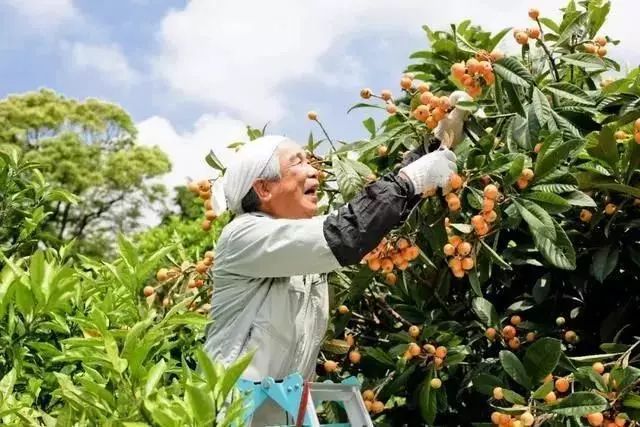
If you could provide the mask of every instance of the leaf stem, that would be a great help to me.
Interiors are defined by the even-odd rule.
[[[335,152],[337,151],[330,137],[324,127],[320,121],[316,119],[315,121],[317,122],[321,129],[331,146],[333,151]]]
[[[540,19],[535,19],[538,25],[540,30],[540,36],[538,40],[549,60],[550,66],[555,79],[557,82],[560,81],[559,73],[552,55],[548,48],[544,42],[544,31],[541,24]]]

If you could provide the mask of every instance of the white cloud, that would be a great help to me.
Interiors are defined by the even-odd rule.
[[[79,21],[81,17],[80,13],[73,3],[73,0],[2,0],[14,9],[21,15],[29,21],[28,24],[32,29],[43,30],[52,30],[59,29],[64,24],[68,24],[72,21]]]
[[[181,133],[176,130],[170,121],[163,117],[153,116],[137,124],[138,132],[138,143],[149,146],[157,146],[168,155],[172,164],[172,169],[170,173],[164,176],[159,180],[171,191],[176,186],[185,185],[191,180],[206,179],[217,175],[216,171],[203,160],[212,149],[223,164],[227,163],[235,152],[225,147],[234,142],[247,140],[246,126],[243,122],[231,118],[225,115],[213,115],[205,114],[196,121],[193,130]],[[158,218],[147,211],[147,218],[145,222],[150,225],[157,223]],[[218,197],[222,196],[218,191]],[[220,190],[219,186],[215,189]]]
[[[94,72],[98,74],[105,80],[115,84],[121,84],[128,85],[136,82],[139,78],[138,73],[129,64],[127,59],[119,47],[113,44],[105,45],[88,44],[77,42],[71,46],[70,51],[71,62],[72,66],[79,70]]]
[[[281,119],[287,112],[286,88],[288,84],[300,79],[315,79],[321,84],[333,86],[360,80],[362,85],[366,80],[367,62],[385,60],[378,57],[357,57],[350,52],[336,63],[324,63],[338,45],[343,46],[355,38],[392,33],[407,34],[411,43],[422,37],[421,24],[427,24],[436,28],[448,28],[448,24],[468,18],[493,31],[509,26],[527,26],[532,24],[527,15],[528,5],[510,0],[483,0],[454,5],[424,0],[406,0],[400,3],[381,0],[330,0],[307,2],[292,0],[249,1],[192,0],[183,9],[170,11],[164,18],[159,35],[160,49],[152,62],[154,71],[178,94],[188,100],[234,112],[250,122]],[[615,0],[608,28],[612,36],[623,38],[628,46],[612,49],[613,55],[637,55],[638,41],[633,34],[636,0]],[[536,4],[544,14],[557,15],[566,2],[555,0],[538,0]],[[408,49],[405,44],[397,49]]]

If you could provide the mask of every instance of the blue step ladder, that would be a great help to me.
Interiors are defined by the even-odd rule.
[[[289,424],[285,426],[308,427],[374,427],[366,408],[360,392],[360,382],[354,377],[350,377],[339,383],[327,381],[321,383],[305,382],[300,374],[292,374],[281,380],[275,380],[271,377],[267,377],[258,382],[242,379],[238,381],[238,388],[248,401],[248,409],[245,415],[245,425],[262,404],[271,399],[286,413],[296,420],[296,424]],[[320,424],[316,411],[316,407],[323,402],[337,402],[344,408],[348,418],[349,423]]]

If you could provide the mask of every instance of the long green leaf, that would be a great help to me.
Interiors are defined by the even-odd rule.
[[[545,94],[541,90],[536,87],[533,88],[532,103],[534,112],[539,125],[542,127],[548,123],[552,118],[552,110],[548,100]]]
[[[607,400],[603,397],[594,393],[588,392],[574,392],[562,400],[557,404],[551,408],[551,412],[559,415],[579,417],[579,416],[583,416],[596,412],[601,412],[607,409],[608,405]]]
[[[481,297],[473,298],[472,305],[472,309],[480,319],[485,326],[492,327],[499,327],[499,319],[498,314],[495,308],[491,302]]]
[[[577,86],[570,83],[564,82],[556,82],[548,85],[543,88],[544,90],[563,98],[570,100],[576,103],[591,106],[595,104],[589,97],[587,93]]]
[[[523,64],[513,57],[506,57],[494,63],[494,69],[495,73],[505,80],[515,85],[528,87],[532,84],[533,78],[529,72],[524,66]]]
[[[548,374],[552,373],[558,364],[562,350],[560,341],[552,338],[544,337],[532,344],[527,350],[523,359],[523,363],[527,372],[534,382],[538,382],[545,378]]]
[[[506,350],[502,350],[499,354],[501,364],[506,373],[515,381],[519,384],[528,389],[532,387],[531,380],[524,366],[517,357],[517,356],[510,351]]]
[[[553,265],[559,268],[567,270],[574,270],[576,267],[576,255],[572,244],[562,227],[554,221],[554,224],[556,237],[555,241],[540,233],[533,233],[534,242],[537,248],[546,260]]]

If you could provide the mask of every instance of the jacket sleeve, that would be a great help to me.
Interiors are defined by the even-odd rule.
[[[347,204],[328,217],[324,222],[324,235],[335,257],[342,266],[358,264],[365,254],[374,249],[386,234],[404,221],[421,199],[420,195],[415,197],[411,184],[395,174],[388,174],[377,181],[367,186]]]
[[[236,219],[226,226],[231,228],[219,241],[220,252],[216,254],[216,269],[231,273],[254,278],[281,277],[319,273],[326,273],[341,267],[323,235],[323,225],[327,217],[319,216],[309,219],[276,219],[271,217],[249,214],[241,218]]]
[[[412,185],[393,172],[362,189],[351,201],[331,214],[307,219],[277,219],[261,216],[250,215],[236,223],[225,238],[225,249],[217,258],[216,264],[221,260],[225,266],[219,265],[228,272],[257,278],[268,277],[287,277],[297,275],[329,272],[340,267],[359,263],[365,254],[372,250],[388,232],[406,220],[411,211],[422,198],[413,194]],[[422,154],[414,150],[404,161],[409,162]]]

